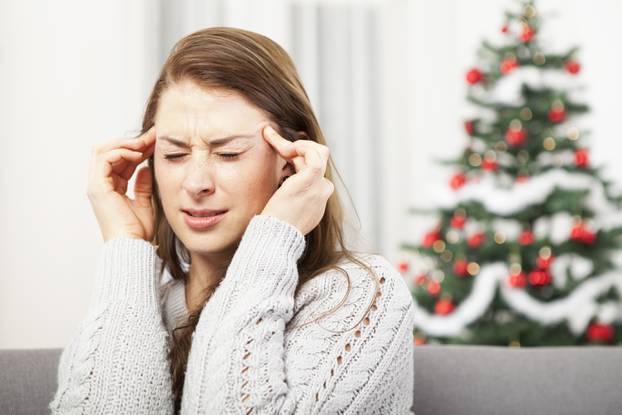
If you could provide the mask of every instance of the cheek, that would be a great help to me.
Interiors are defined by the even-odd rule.
[[[217,185],[226,186],[228,190],[233,190],[236,194],[243,195],[258,195],[263,194],[274,187],[274,178],[270,171],[266,169],[265,165],[254,160],[245,162],[231,163],[226,167],[221,168],[216,179]]]
[[[276,187],[276,182],[274,169],[269,167],[269,161],[264,158],[254,157],[235,163],[230,163],[229,168],[224,168],[220,170],[217,181],[226,191],[229,195],[240,201],[257,205],[265,204],[275,191]]]
[[[168,207],[171,206],[173,199],[177,197],[178,192],[175,189],[179,186],[175,183],[179,180],[175,177],[180,173],[178,173],[164,162],[159,160],[155,162],[154,169],[155,179],[156,179],[159,192],[159,196],[163,207],[165,211],[168,211]]]
[[[170,173],[167,168],[162,161],[158,160],[154,160],[154,169],[155,179],[157,182],[159,189],[163,189],[167,187],[170,176]]]

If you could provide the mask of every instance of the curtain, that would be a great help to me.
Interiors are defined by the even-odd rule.
[[[408,2],[402,1],[373,2],[369,1],[315,1],[271,0],[259,2],[250,0],[202,1],[192,0],[163,0],[161,23],[161,57],[162,63],[176,41],[187,34],[209,26],[225,26],[242,28],[264,34],[278,43],[290,54],[296,65],[324,133],[338,172],[344,183],[336,176],[334,181],[347,213],[345,228],[346,240],[351,249],[377,252],[391,257],[398,250],[400,222],[404,216],[407,156],[408,108],[404,82],[407,61],[404,54],[408,52],[403,28],[406,24],[403,18]]]

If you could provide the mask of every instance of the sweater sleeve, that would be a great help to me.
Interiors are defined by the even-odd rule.
[[[88,312],[76,333],[61,354],[58,369],[58,386],[49,408],[52,414],[98,413],[173,414],[173,406],[168,358],[168,334],[163,326],[160,305],[159,283],[156,279],[156,249],[147,241],[122,236],[104,242],[96,270],[95,282]]]
[[[352,408],[365,412],[366,401],[361,397],[375,393],[382,401],[381,409],[390,409],[389,413],[409,413],[413,398],[412,347],[412,300],[405,285],[391,284],[397,295],[387,290],[389,301],[379,302],[374,314],[381,317],[372,325],[367,317],[359,330],[350,330],[338,336],[329,331],[314,331],[315,338],[304,338],[309,332],[286,333],[286,326],[293,316],[295,302],[294,295],[298,279],[297,262],[306,246],[304,236],[293,226],[276,218],[257,214],[248,225],[224,279],[203,309],[192,341],[182,399],[182,414],[213,413],[270,414],[317,413],[357,413]],[[303,374],[304,382],[287,378],[295,372]],[[295,350],[287,350],[284,343],[287,334],[289,344],[296,344]],[[396,369],[398,373],[388,373],[391,381],[387,382],[387,372]],[[321,354],[321,360],[314,359]]]

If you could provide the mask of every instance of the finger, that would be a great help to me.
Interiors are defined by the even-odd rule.
[[[143,167],[138,171],[134,187],[134,193],[137,204],[141,207],[147,207],[151,206],[152,184],[152,178],[151,173],[149,167]]]
[[[269,125],[265,127],[265,137],[282,157],[289,160],[294,165],[296,174],[302,176],[304,181],[313,181],[325,177],[330,152],[329,148],[325,145],[309,140],[300,139],[292,142],[285,139],[276,132],[273,126]],[[292,146],[295,151],[292,151]]]
[[[310,171],[315,176],[323,177],[326,171],[328,156],[328,152],[321,148],[319,144],[308,140],[298,140],[292,143],[296,150],[297,154],[303,157],[305,166],[302,168]]]
[[[100,157],[98,162],[98,166],[99,178],[106,178],[113,174],[119,174],[124,171],[128,163],[135,163],[143,156],[140,152],[122,148],[111,150]]]
[[[303,156],[296,156],[289,160],[290,162],[294,164],[294,167],[295,173],[305,170],[306,166],[306,164]]]
[[[94,148],[97,152],[102,153],[117,148],[121,147],[125,148],[138,149],[155,141],[155,125],[139,137],[124,138],[111,140],[105,142],[99,145],[95,145]]]
[[[329,153],[328,147],[310,140],[298,140],[291,142],[279,135],[272,126],[268,125],[261,131],[265,133],[265,137],[270,144],[274,147],[279,155],[286,159],[294,161],[296,172],[309,168],[314,176],[324,176],[325,174]],[[303,162],[294,159],[298,156],[303,156]]]
[[[153,126],[135,140],[143,143],[143,145],[148,147],[154,144],[156,139],[155,125],[153,125]]]
[[[294,147],[293,148],[293,143],[287,140],[278,134],[274,128],[267,124],[262,130],[262,135],[268,142],[277,152],[278,154],[287,159],[289,159],[296,156],[297,154]]]
[[[305,168],[304,157],[299,156],[293,144],[293,143],[279,135],[270,125],[266,125],[262,130],[262,135],[269,145],[274,148],[278,155],[282,157],[294,165],[295,172],[299,172]]]
[[[142,157],[134,162],[134,163],[128,163],[124,170],[119,173],[120,176],[126,180],[130,179],[134,173],[139,164],[153,155],[155,148],[156,138],[155,129],[155,125],[138,137],[129,139],[131,143],[131,148],[142,152]]]
[[[127,180],[131,178],[134,173],[136,169],[142,162],[150,157],[154,154],[155,146],[155,139],[148,147],[142,150],[141,157],[133,163],[128,164],[124,171],[120,173],[121,177]]]
[[[135,138],[125,138],[123,139],[118,139],[107,141],[98,145],[93,146],[93,152],[100,154],[118,148],[138,149],[144,146],[143,142],[139,141]]]
[[[327,194],[327,198],[328,198],[334,193],[335,187],[333,183],[333,182],[328,179],[324,178],[323,181],[325,184]]]

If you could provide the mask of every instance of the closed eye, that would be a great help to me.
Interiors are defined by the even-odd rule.
[[[227,158],[231,159],[235,158],[240,154],[238,153],[217,153],[220,157],[225,158]]]
[[[226,159],[234,159],[239,156],[239,153],[217,153],[218,156],[223,158]],[[165,159],[170,160],[178,159],[186,155],[187,154],[169,154],[164,156]]]

